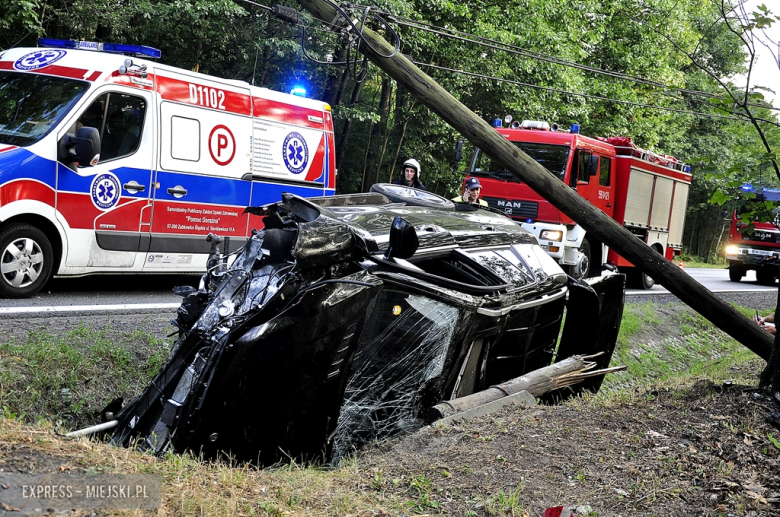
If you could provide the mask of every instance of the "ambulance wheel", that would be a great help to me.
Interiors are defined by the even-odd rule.
[[[756,270],[756,274],[757,282],[762,285],[773,285],[775,282],[776,276],[775,278],[776,273],[775,269],[771,267],[764,267]]]
[[[738,265],[730,265],[728,269],[729,273],[729,277],[730,281],[735,282],[740,282],[743,277],[744,277],[746,272],[744,268]]]
[[[43,232],[33,226],[26,224],[17,223],[8,226],[0,231],[0,296],[8,298],[21,298],[31,296],[39,291],[45,285],[52,273],[54,255],[51,244]]]
[[[422,190],[401,185],[382,183],[372,185],[370,191],[382,194],[388,198],[391,202],[404,203],[410,206],[417,206],[433,208],[444,210],[455,210],[455,204],[451,201],[441,196]]]

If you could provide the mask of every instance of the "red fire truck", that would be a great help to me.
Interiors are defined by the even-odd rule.
[[[559,130],[555,124],[551,127],[547,122],[533,121],[513,122],[510,128],[504,127],[500,118],[493,123],[497,131],[542,165],[551,173],[669,260],[681,252],[684,221],[691,178],[690,167],[669,156],[663,156],[638,148],[627,137],[593,138],[579,134],[579,126],[575,124],[568,130]],[[630,284],[647,289],[653,287],[654,281],[586,231],[525,184],[517,180],[496,160],[477,149],[473,155],[468,174],[479,178],[482,188],[481,197],[493,208],[499,209],[537,236],[543,248],[576,278],[594,276],[603,268],[619,268],[628,275]]]
[[[753,232],[747,231],[748,222],[741,217],[741,210],[737,209],[732,214],[728,242],[724,250],[725,256],[729,263],[729,276],[731,281],[738,282],[744,277],[749,270],[755,270],[758,283],[765,285],[772,285],[780,272],[780,230],[778,226],[780,222],[780,212],[776,209],[771,215],[772,221],[753,221]],[[780,202],[780,190],[774,189],[760,189],[761,193],[757,193],[759,200]],[[757,191],[751,185],[745,185],[742,190],[751,191]]]

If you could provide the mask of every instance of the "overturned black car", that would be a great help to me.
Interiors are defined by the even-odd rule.
[[[599,368],[609,365],[622,314],[624,277],[617,274],[594,279],[591,285],[568,278],[531,235],[504,216],[472,205],[457,205],[437,196],[392,185],[379,185],[373,193],[306,199],[286,194],[280,203],[247,210],[264,215],[264,226],[236,254],[230,266],[214,240],[212,260],[199,288],[179,291],[185,297],[174,322],[180,334],[164,366],[141,395],[116,412],[117,424],[109,438],[113,443],[156,452],[190,450],[208,457],[226,456],[265,465],[289,458],[334,461],[365,443],[422,427],[426,410],[437,403],[470,394],[576,354],[604,353],[598,358]],[[597,391],[602,380],[597,376],[573,388]],[[566,323],[558,343],[567,302]]]

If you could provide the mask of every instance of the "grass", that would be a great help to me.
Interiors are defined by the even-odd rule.
[[[686,253],[681,256],[684,266],[684,267],[703,268],[711,268],[722,269],[728,267],[728,263],[722,255],[718,255],[710,257],[709,260],[693,255],[689,255]],[[679,257],[673,262],[676,264],[680,261]]]
[[[130,332],[116,340],[108,337],[105,330],[94,330],[82,324],[62,336],[55,336],[44,330],[29,331],[26,338],[15,338],[0,344],[0,406],[4,414],[29,421],[39,419],[61,420],[68,427],[80,427],[94,424],[100,412],[113,396],[123,396],[126,400],[138,394],[158,370],[169,350],[169,344],[149,334]]]
[[[227,462],[208,462],[190,454],[168,454],[161,458],[80,439],[76,448],[53,434],[53,421],[61,419],[73,428],[91,424],[113,394],[122,393],[126,398],[138,394],[163,362],[170,344],[143,333],[127,333],[111,340],[106,332],[82,326],[62,337],[42,331],[31,332],[25,337],[0,344],[0,444],[23,444],[32,451],[47,451],[72,468],[95,468],[113,472],[158,474],[163,480],[163,515],[281,516],[286,515],[438,515],[446,498],[461,498],[473,507],[465,515],[523,515],[528,496],[522,483],[489,493],[477,490],[467,495],[440,492],[437,480],[467,474],[471,469],[468,465],[426,466],[400,474],[389,475],[380,470],[364,471],[356,458],[347,458],[337,469],[296,463],[264,469]],[[691,382],[704,378],[719,382],[727,379],[756,386],[758,380],[750,375],[761,362],[752,353],[715,328],[708,321],[682,304],[673,306],[643,303],[627,304],[612,365],[626,365],[629,371],[608,376],[600,394],[580,397],[566,403],[575,408],[593,404],[604,406],[632,404],[653,399],[652,386],[683,397]],[[591,478],[580,467],[571,470],[572,482],[585,485]],[[780,448],[777,435],[768,438],[767,449]],[[750,315],[752,310],[740,307],[743,314]],[[490,435],[478,439],[491,440]]]
[[[625,365],[627,370],[606,377],[602,389],[607,391],[622,390],[636,386],[644,386],[694,377],[724,380],[732,376],[732,367],[763,362],[746,348],[716,328],[702,316],[683,304],[675,304],[671,314],[662,315],[661,311],[669,312],[668,306],[659,306],[651,301],[639,304],[626,304],[615,351],[613,355],[612,366]],[[735,307],[748,317],[752,314],[752,310],[744,307]],[[755,384],[756,379],[738,379],[744,383]]]

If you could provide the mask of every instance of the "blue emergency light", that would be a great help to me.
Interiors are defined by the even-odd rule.
[[[571,123],[570,132],[573,133],[579,133],[580,129],[580,128],[579,124],[573,123],[572,125]]]
[[[94,42],[47,38],[38,38],[38,43],[39,47],[99,51],[129,55],[137,57],[161,58],[161,51],[151,47],[140,45]]]
[[[306,97],[307,93],[307,91],[304,87],[298,86],[296,86],[291,89],[290,94],[303,97]]]
[[[495,118],[493,122],[493,126],[497,128],[500,127],[502,127],[502,120],[499,118]]]

